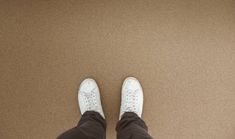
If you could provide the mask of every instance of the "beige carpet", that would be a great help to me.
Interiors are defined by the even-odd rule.
[[[76,0],[43,0],[39,1],[27,0],[0,0],[0,99],[0,139],[53,139],[62,132],[76,125],[80,117],[77,101],[77,91],[79,83],[86,77],[92,77],[96,79],[100,87],[104,109],[108,125],[106,138],[115,139],[116,134],[114,129],[117,121],[119,112],[121,83],[126,76],[136,76],[143,85],[145,101],[143,118],[149,127],[150,134],[156,139],[235,139],[235,0],[229,0],[118,0],[114,1]]]

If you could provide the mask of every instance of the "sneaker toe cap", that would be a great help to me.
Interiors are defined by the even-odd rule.
[[[129,77],[125,79],[124,84],[124,88],[130,90],[134,90],[142,88],[141,87],[139,82],[136,78],[132,77]]]
[[[82,92],[89,92],[95,89],[96,87],[97,89],[97,85],[95,81],[95,80],[88,78],[86,79],[81,83],[79,91],[80,90]]]

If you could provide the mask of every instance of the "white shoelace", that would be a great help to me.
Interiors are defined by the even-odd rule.
[[[93,89],[91,92],[87,93],[88,92],[84,93],[83,92],[84,102],[85,100],[85,105],[88,111],[89,110],[96,110],[98,106],[97,103],[96,97],[93,91]]]
[[[136,91],[138,91],[138,89],[133,91],[128,91],[128,92],[125,99],[127,100],[125,100],[124,111],[131,112],[135,112],[136,113],[137,112],[137,108],[136,108],[138,100],[138,97]]]

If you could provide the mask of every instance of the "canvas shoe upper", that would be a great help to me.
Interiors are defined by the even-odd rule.
[[[81,113],[82,114],[87,111],[95,111],[99,113],[103,118],[105,118],[102,107],[101,102],[100,96],[100,92],[97,84],[94,79],[88,78],[87,77],[80,85],[80,87],[78,93],[78,100]]]
[[[139,81],[135,78],[133,77],[129,77],[125,79],[122,86],[121,99],[121,103],[119,119],[120,120],[122,116],[125,112],[132,112],[136,113],[140,118],[142,114],[143,104],[143,91]]]

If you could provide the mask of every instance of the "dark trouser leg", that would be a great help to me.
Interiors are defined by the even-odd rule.
[[[135,114],[136,113],[130,112],[125,112],[120,121],[118,122],[116,127],[117,135],[117,139],[152,139],[152,138],[148,133],[148,129],[144,121]]]
[[[84,113],[77,126],[71,129],[60,135],[57,139],[105,139],[106,133],[106,123],[102,116],[98,113],[93,111],[88,111]]]

